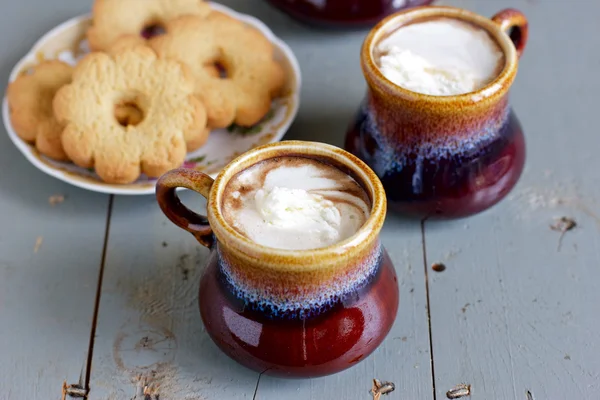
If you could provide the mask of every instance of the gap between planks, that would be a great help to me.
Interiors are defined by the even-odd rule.
[[[110,195],[108,203],[105,228],[105,232],[101,259],[96,289],[96,293],[90,334],[89,343],[85,368],[85,379],[83,383],[83,387],[85,390],[85,394],[84,399],[87,400],[90,392],[91,368],[92,364],[97,324],[98,319],[103,279],[108,242],[109,238],[111,217],[114,199],[114,195]]]
[[[424,269],[424,275],[426,296],[428,329],[429,339],[430,361],[430,366],[432,382],[433,400],[436,400],[435,379],[435,369],[434,364],[433,343],[432,328],[431,319],[430,296],[429,286],[428,265],[427,258],[426,235],[426,219],[421,220],[421,232],[422,246]]]
[[[261,372],[260,372],[257,378],[257,381],[253,396],[252,400],[256,400],[257,399],[258,391],[260,383],[261,378],[263,374],[265,371]]]

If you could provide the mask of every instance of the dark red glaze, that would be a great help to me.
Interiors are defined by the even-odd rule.
[[[231,162],[215,180],[197,171],[182,169],[170,171],[158,180],[156,194],[159,205],[167,217],[179,227],[193,234],[199,242],[213,251],[200,283],[199,303],[201,315],[207,331],[213,341],[234,360],[259,372],[292,378],[313,377],[336,373],[354,365],[366,357],[380,345],[392,327],[397,312],[399,296],[397,278],[390,259],[378,239],[385,219],[387,203],[383,186],[370,168],[355,157],[339,148],[318,142],[285,141],[259,147]],[[227,185],[232,176],[262,161],[291,154],[300,157],[312,157],[329,162],[355,178],[366,192],[371,203],[370,215],[354,236],[339,244],[317,249],[296,251],[261,246],[241,235],[230,226],[221,211]],[[207,217],[196,214],[181,203],[176,193],[178,186],[191,189],[207,198]]]
[[[336,27],[365,26],[373,25],[386,16],[405,8],[420,6],[431,4],[434,0],[405,0],[403,6],[394,5],[395,0],[322,0],[318,1],[312,0],[268,0],[268,2],[287,13],[295,19],[315,25]],[[314,4],[324,2],[322,8]]]
[[[476,214],[493,206],[506,196],[519,180],[524,167],[526,153],[524,135],[520,124],[512,109],[506,121],[502,126],[496,138],[483,146],[475,148],[450,158],[425,158],[420,164],[407,148],[406,162],[389,170],[375,170],[385,187],[390,209],[403,214],[420,218],[453,218],[464,217]],[[345,148],[372,166],[383,152],[376,144],[375,135],[369,124],[365,124],[364,108],[361,108],[355,122],[347,134]],[[415,179],[420,182],[417,188],[415,184]]]
[[[214,253],[201,279],[199,301],[202,318],[208,334],[223,352],[246,367],[270,375],[291,378],[305,378],[329,375],[351,367],[365,358],[379,346],[391,329],[398,309],[399,293],[396,272],[386,251],[384,254],[377,273],[366,287],[357,295],[338,304],[321,315],[303,320],[277,318],[246,308],[243,301],[234,296],[223,279]]]

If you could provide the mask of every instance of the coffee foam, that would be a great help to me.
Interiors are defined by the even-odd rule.
[[[280,157],[263,161],[239,173],[230,180],[225,189],[221,206],[224,217],[233,228],[256,243],[273,248],[296,250],[305,250],[325,247],[346,239],[358,231],[370,214],[370,203],[365,192],[355,180],[335,167],[310,158],[298,157]]]
[[[399,86],[415,92],[432,95],[442,96],[463,94],[477,90],[491,82],[500,72],[504,63],[504,54],[499,46],[486,31],[467,22],[449,18],[438,18],[401,27],[382,40],[377,46],[374,53],[379,67],[385,77]]]

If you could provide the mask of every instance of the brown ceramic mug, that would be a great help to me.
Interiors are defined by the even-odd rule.
[[[509,90],[516,76],[519,59],[526,45],[528,34],[528,23],[524,15],[518,11],[510,9],[502,11],[490,19],[466,10],[452,7],[432,6],[411,9],[397,13],[381,21],[367,36],[361,51],[361,64],[368,87],[367,94],[347,134],[345,148],[366,162],[381,179],[387,193],[390,209],[421,218],[437,217],[448,218],[469,216],[489,208],[506,196],[519,179],[525,163],[525,141],[521,126],[508,101]],[[403,26],[438,18],[447,18],[466,22],[486,32],[498,46],[504,57],[500,72],[490,83],[475,91],[458,95],[437,96],[418,93],[394,84],[384,76],[377,64],[375,48],[383,38]]]
[[[378,347],[392,327],[398,307],[398,285],[394,268],[379,239],[386,213],[386,197],[380,181],[369,167],[354,156],[336,147],[320,143],[293,141],[285,141],[260,147],[243,154],[224,168],[215,180],[200,172],[187,169],[174,170],[161,177],[157,184],[156,196],[161,209],[172,222],[194,235],[201,244],[212,249],[211,257],[201,279],[199,299],[201,315],[208,333],[221,350],[239,363],[262,373],[291,377],[313,377],[331,374],[350,367],[362,360]],[[222,210],[228,183],[239,173],[262,161],[282,157],[297,157],[313,159],[337,168],[354,179],[366,193],[370,204],[370,214],[360,229],[347,239],[329,246],[312,250],[292,250],[272,248],[257,244],[241,234],[228,223]],[[201,216],[186,208],[175,193],[178,187],[194,190],[207,198],[207,216]]]

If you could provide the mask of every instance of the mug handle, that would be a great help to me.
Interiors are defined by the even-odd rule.
[[[194,170],[183,168],[171,170],[160,177],[156,185],[156,198],[161,209],[168,219],[181,228],[189,232],[204,246],[211,248],[215,240],[207,218],[192,211],[183,205],[176,193],[176,188],[181,187],[186,188],[194,191],[200,194],[208,200],[210,190],[214,182],[212,178],[205,174]]]
[[[491,18],[511,39],[516,49],[518,57],[520,58],[526,46],[528,38],[528,21],[523,13],[515,9],[506,9],[499,12]]]

